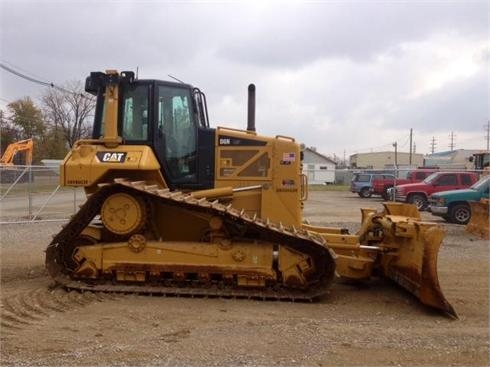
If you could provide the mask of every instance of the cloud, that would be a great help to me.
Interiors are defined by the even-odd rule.
[[[433,33],[456,32],[464,36],[486,32],[488,24],[486,17],[481,15],[488,13],[488,5],[484,2],[455,3],[427,2],[416,4],[383,1],[385,2],[355,2],[345,3],[337,2],[315,3],[288,3],[280,5],[280,10],[276,4],[257,11],[249,11],[246,7],[243,14],[231,28],[232,37],[225,37],[225,43],[220,50],[219,55],[238,63],[248,63],[264,65],[271,67],[298,67],[325,57],[342,57],[362,62],[389,48],[395,47],[398,43],[411,41],[416,42]],[[237,34],[233,32],[237,27],[242,31]]]
[[[455,130],[468,148],[482,144],[483,125],[488,119],[488,2],[228,2],[223,3],[102,1],[58,2],[36,2],[2,1],[1,5],[1,59],[43,80],[58,83],[75,79],[83,80],[91,71],[113,68],[139,71],[141,78],[169,79],[168,74],[200,87],[207,95],[212,124],[245,128],[247,85],[252,82],[257,85],[257,128],[260,133],[271,135],[281,134],[292,136],[323,153],[341,155],[369,149],[389,149],[393,141],[406,140],[410,127],[414,128],[420,149],[427,151],[430,138]],[[30,95],[35,98],[43,94],[43,88],[0,71],[2,102]]]

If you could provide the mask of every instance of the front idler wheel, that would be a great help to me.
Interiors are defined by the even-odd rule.
[[[111,194],[104,202],[102,206],[100,216],[105,228],[114,234],[125,236],[136,233],[142,229],[146,221],[146,206],[144,202],[141,198],[125,193],[119,193]]]

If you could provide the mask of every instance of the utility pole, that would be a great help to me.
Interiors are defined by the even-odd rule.
[[[396,140],[393,144],[393,146],[395,149],[395,166],[394,183],[394,187],[396,187],[396,179],[398,176],[397,156],[397,144]],[[396,195],[393,195],[393,200],[395,200],[394,196]]]
[[[486,141],[486,148],[487,152],[490,151],[490,120],[486,122],[488,123],[487,124],[485,128],[486,133],[485,137]]]
[[[395,149],[395,171],[397,168],[397,142],[395,142],[392,144]]]
[[[435,150],[436,143],[435,138],[433,135],[430,146],[431,152],[431,154],[434,154]]]
[[[410,146],[409,163],[410,167],[412,164],[412,142],[413,134],[413,130],[414,129],[410,128]]]
[[[455,137],[453,131],[451,131],[450,138],[450,142],[449,146],[451,151],[453,151],[455,146],[454,139]]]

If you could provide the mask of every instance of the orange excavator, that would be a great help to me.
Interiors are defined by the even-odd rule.
[[[19,152],[23,152],[25,157],[23,165],[27,166],[32,164],[33,154],[33,139],[25,139],[9,144],[0,159],[0,182],[5,183],[11,183],[16,181],[17,179],[21,179],[20,174],[25,175],[15,167],[16,165],[16,160]]]

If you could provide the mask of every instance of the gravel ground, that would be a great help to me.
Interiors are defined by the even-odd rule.
[[[51,288],[52,283],[43,270],[44,250],[52,235],[59,231],[60,223],[33,223],[0,225],[1,259],[1,291],[2,307],[0,337],[2,366],[42,366],[186,366],[341,366],[486,366],[490,365],[489,318],[489,243],[466,233],[462,226],[446,225],[447,235],[439,256],[439,278],[443,291],[460,316],[459,320],[451,320],[420,305],[413,297],[386,280],[376,279],[361,285],[335,283],[328,296],[315,303],[267,302],[241,300],[135,296],[68,292]],[[359,226],[361,206],[379,208],[382,201],[375,199],[366,200],[345,192],[311,192],[304,214],[312,223],[346,227],[354,231]],[[424,218],[434,220],[430,214],[423,213]]]

